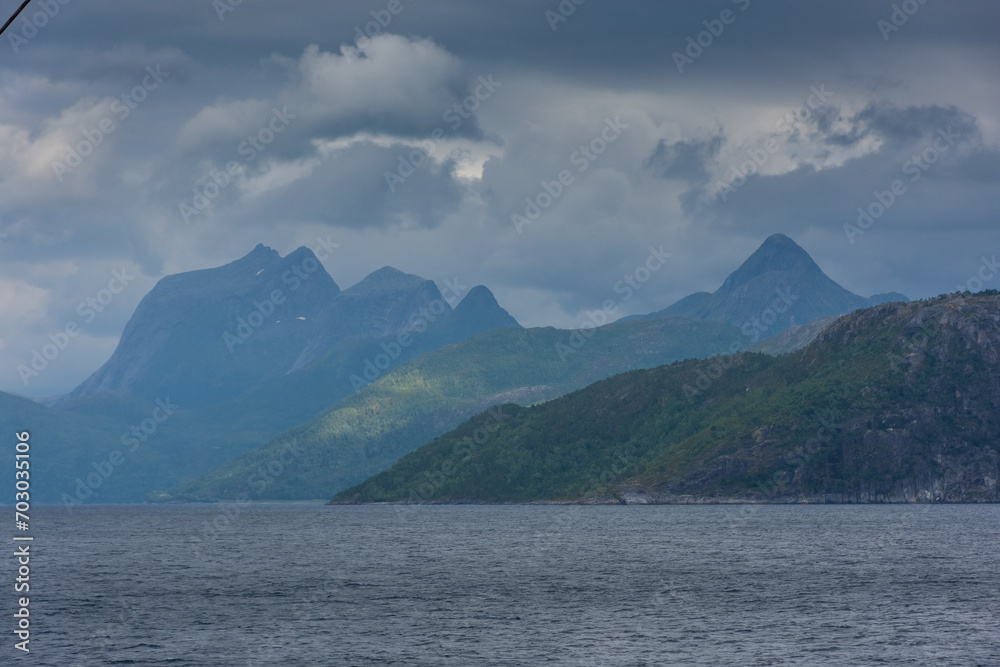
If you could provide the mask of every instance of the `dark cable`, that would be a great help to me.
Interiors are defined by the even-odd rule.
[[[16,11],[6,22],[0,29],[0,36],[4,32],[23,10],[24,10],[31,0],[25,0]]]

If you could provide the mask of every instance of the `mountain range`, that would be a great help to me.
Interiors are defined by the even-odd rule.
[[[617,322],[592,330],[522,329],[484,285],[466,289],[446,282],[446,297],[433,282],[386,266],[342,291],[310,250],[302,247],[285,257],[262,245],[229,265],[164,277],[138,305],[109,361],[51,408],[31,404],[37,434],[52,443],[39,460],[39,497],[48,501],[133,502],[144,499],[220,499],[239,492],[254,469],[289,441],[306,443],[299,474],[291,468],[256,495],[262,499],[325,498],[385,468],[434,437],[440,436],[491,404],[507,401],[528,405],[552,399],[624,371],[747,349],[787,352],[807,344],[828,322],[799,323],[816,312],[832,317],[869,303],[828,279],[803,250],[785,236],[772,236],[706,301],[719,304],[681,318],[666,312]],[[27,402],[0,394],[0,422],[19,423]],[[111,480],[106,463],[128,447]],[[782,294],[793,306],[779,312]],[[671,308],[703,298],[694,294]]]
[[[59,403],[65,406],[80,398],[102,393],[128,393],[151,401],[168,396],[186,408],[196,408],[248,393],[265,383],[311,365],[346,340],[386,338],[406,332],[430,334],[441,345],[496,327],[520,327],[498,304],[486,288],[478,285],[469,295],[451,294],[452,301],[466,297],[455,310],[431,281],[386,266],[342,292],[310,249],[302,247],[282,258],[275,250],[259,245],[246,256],[222,267],[166,276],[142,299],[109,361]]]
[[[398,365],[438,347],[496,327],[521,328],[484,287],[450,289],[454,309],[432,282],[386,266],[348,290],[341,291],[308,249],[303,247],[283,258],[262,244],[244,257],[222,267],[165,277],[145,296],[125,328],[117,349],[102,367],[78,387],[49,407],[0,393],[0,422],[22,430],[29,414],[33,436],[51,444],[37,454],[38,483],[33,485],[33,496],[46,502],[140,502],[152,491],[166,489],[203,474],[306,420]],[[334,337],[317,320],[339,315],[344,319]],[[159,404],[171,405],[168,416]]]

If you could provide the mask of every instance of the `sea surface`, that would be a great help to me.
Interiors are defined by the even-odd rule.
[[[31,654],[14,650],[13,617],[6,612],[0,665],[226,665],[449,665],[1000,665],[1000,506],[408,506],[331,507],[313,504],[48,507],[32,510]],[[5,612],[15,605],[12,584],[2,586]],[[6,580],[15,578],[11,546],[3,561]]]

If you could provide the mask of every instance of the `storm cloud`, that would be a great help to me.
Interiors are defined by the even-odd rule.
[[[575,326],[614,293],[614,284],[662,246],[671,258],[620,310],[624,314],[655,311],[694,291],[713,290],[766,236],[781,231],[800,243],[834,279],[860,295],[899,290],[914,299],[954,290],[1000,249],[997,214],[1000,197],[1000,45],[994,36],[1000,9],[994,2],[762,2],[746,0],[683,3],[513,0],[467,3],[439,0],[256,3],[201,0],[148,3],[76,2],[31,4],[0,41],[0,389],[37,397],[65,392],[105,361],[138,300],[162,275],[232,262],[262,241],[282,253],[332,237],[340,246],[324,266],[343,288],[386,264],[436,280],[488,285],[511,314],[527,326]],[[26,384],[15,370],[71,322],[81,330],[44,372]],[[897,181],[906,187],[859,235],[849,230]],[[99,310],[85,304],[108,293]]]

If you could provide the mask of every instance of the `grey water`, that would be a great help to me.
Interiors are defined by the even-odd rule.
[[[49,507],[34,510],[31,582],[31,654],[13,650],[13,617],[6,613],[4,665],[457,665],[1000,665],[1000,506],[407,506],[330,507],[312,504]],[[4,585],[4,611],[14,609],[13,586]],[[14,581],[13,558],[4,559],[5,579]]]

